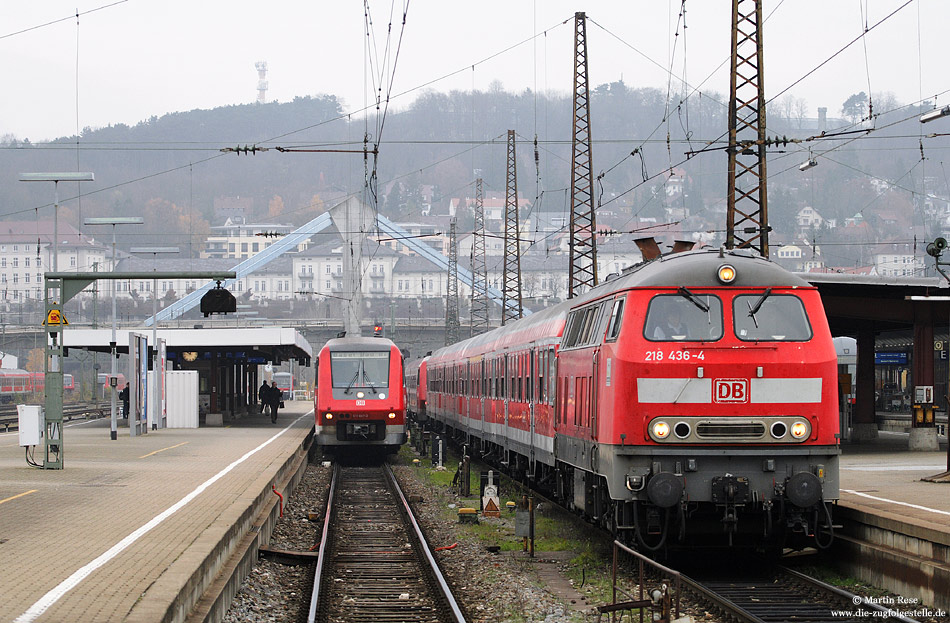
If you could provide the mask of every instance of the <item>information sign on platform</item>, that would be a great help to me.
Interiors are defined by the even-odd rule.
[[[908,362],[908,354],[905,352],[875,352],[875,365],[906,365]]]

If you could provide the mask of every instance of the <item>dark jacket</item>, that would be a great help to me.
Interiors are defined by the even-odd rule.
[[[270,386],[267,391],[265,401],[276,406],[280,403],[282,395],[282,391],[278,387],[274,386]]]

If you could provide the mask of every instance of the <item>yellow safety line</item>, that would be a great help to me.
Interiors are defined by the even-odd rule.
[[[0,504],[19,498],[38,491],[39,490],[31,490],[24,492],[2,500],[0,500]]]
[[[145,455],[138,457],[141,458],[146,458],[155,454],[187,444],[189,442],[184,442],[168,447],[154,451]]]

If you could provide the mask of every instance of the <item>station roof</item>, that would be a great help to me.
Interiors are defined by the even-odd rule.
[[[872,323],[876,331],[910,329],[920,319],[921,309],[926,309],[938,325],[950,316],[950,286],[945,279],[937,277],[883,276],[825,273],[795,273],[817,287],[821,296],[833,335],[853,335],[861,323]]]
[[[293,358],[305,365],[309,365],[313,352],[311,345],[296,329],[279,327],[251,328],[179,329],[157,329],[157,338],[165,340],[169,358],[176,358],[183,352],[197,352],[202,359],[206,353],[217,352],[219,356],[233,356],[237,353],[243,353],[246,358],[262,358],[268,362],[279,363]],[[62,332],[64,347],[85,349],[100,352],[111,352],[112,329],[67,329]],[[152,328],[116,330],[117,349],[118,353],[129,353],[129,333],[138,333],[146,336],[151,340]]]

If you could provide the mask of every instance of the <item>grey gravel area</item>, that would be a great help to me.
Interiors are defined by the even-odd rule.
[[[241,587],[224,618],[224,623],[261,623],[306,621],[313,575],[313,565],[291,566],[260,559]],[[291,497],[285,496],[283,516],[276,524],[269,546],[274,549],[308,551],[319,538],[332,469],[318,464],[310,464]],[[312,522],[307,518],[309,513],[316,513],[321,519],[317,522]]]

